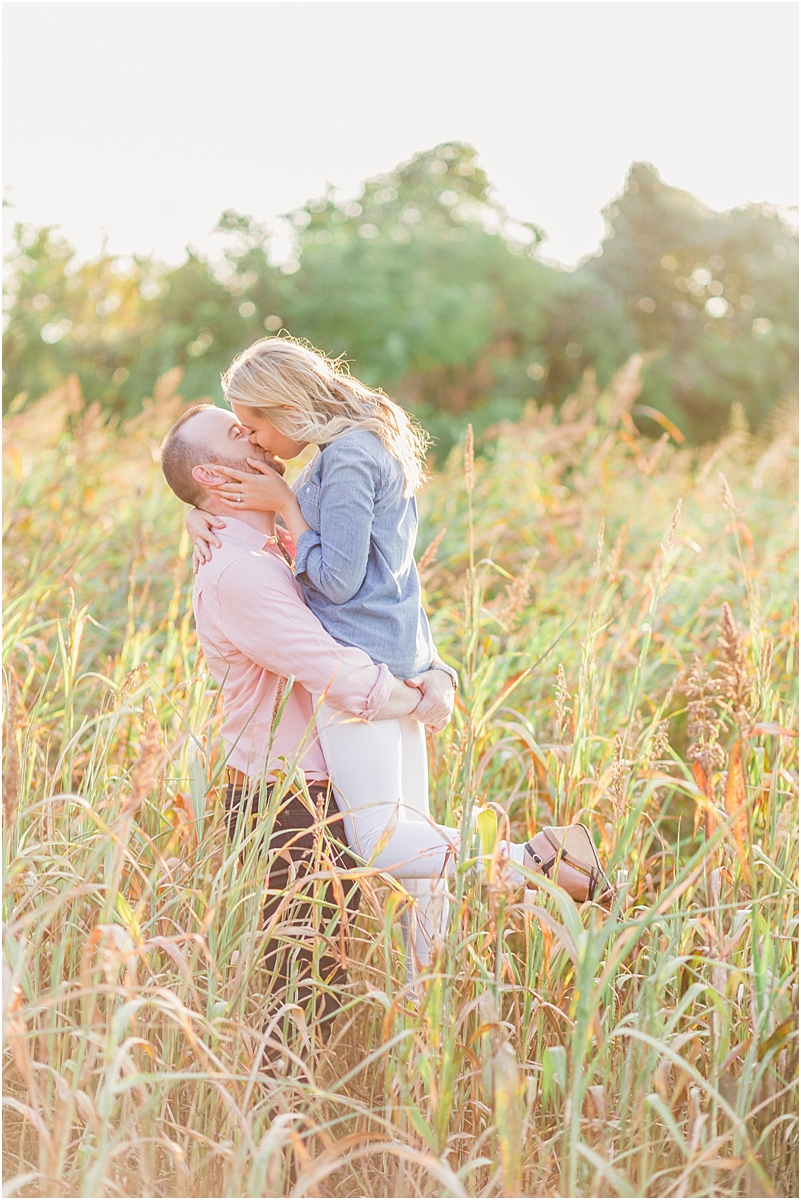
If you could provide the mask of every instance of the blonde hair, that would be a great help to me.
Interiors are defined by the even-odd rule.
[[[347,365],[341,360],[331,360],[308,344],[286,335],[258,340],[236,358],[221,380],[227,402],[252,408],[283,434],[297,440],[324,445],[354,430],[364,429],[374,433],[401,465],[405,481],[404,496],[412,496],[425,480],[425,457],[430,439],[419,423],[380,391],[371,390],[348,373]]]

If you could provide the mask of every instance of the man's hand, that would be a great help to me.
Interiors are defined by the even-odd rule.
[[[450,722],[454,701],[455,690],[451,679],[444,671],[433,669],[406,680],[407,686],[417,688],[421,693],[421,700],[412,715],[434,732],[442,732]]]

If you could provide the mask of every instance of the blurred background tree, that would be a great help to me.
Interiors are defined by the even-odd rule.
[[[798,238],[772,206],[750,205],[724,213],[714,213],[689,194],[664,184],[651,164],[633,164],[623,194],[604,211],[607,229],[600,256],[588,259],[572,276],[573,288],[565,289],[565,314],[549,351],[556,401],[584,366],[594,365],[604,383],[629,351],[657,351],[647,371],[641,402],[669,416],[693,442],[713,437],[726,425],[732,402],[741,404],[753,429],[762,423],[778,399],[797,388],[798,318]],[[560,344],[570,327],[581,350],[568,364]]]
[[[251,217],[223,212],[207,256],[188,249],[186,261],[175,268],[143,257],[101,256],[82,265],[57,228],[18,227],[8,264],[4,344],[4,409],[19,410],[75,372],[87,399],[98,400],[113,419],[134,414],[168,368],[183,367],[183,395],[221,397],[219,378],[234,355],[257,338],[285,329],[333,355],[346,355],[355,373],[416,411],[445,453],[469,419],[478,431],[521,412],[527,400],[559,406],[589,368],[603,385],[634,350],[651,351],[637,418],[645,432],[660,432],[659,413],[693,442],[716,436],[727,424],[732,403],[739,403],[754,429],[797,387],[798,237],[773,207],[749,205],[723,214],[710,211],[691,195],[664,184],[651,164],[633,164],[622,194],[605,209],[607,232],[599,252],[570,272],[541,259],[542,230],[512,219],[497,199],[471,145],[446,142],[365,183],[359,200],[340,202],[332,190],[286,215],[294,242],[288,260],[274,263],[272,230]]]

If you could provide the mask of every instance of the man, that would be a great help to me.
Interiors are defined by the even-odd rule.
[[[315,820],[320,817],[343,842],[321,750],[316,735],[311,694],[324,695],[328,705],[358,719],[377,720],[412,715],[439,730],[449,721],[454,686],[444,671],[432,670],[407,683],[394,678],[385,665],[375,665],[363,651],[335,643],[308,608],[289,566],[291,551],[276,531],[274,514],[245,510],[232,517],[213,491],[225,478],[215,469],[222,465],[250,472],[247,457],[259,457],[283,474],[283,465],[252,444],[233,413],[205,404],[186,412],[167,434],[162,447],[162,470],[172,490],[186,503],[226,517],[226,527],[217,532],[221,545],[197,572],[193,604],[198,635],[211,673],[223,688],[224,720],[221,732],[227,748],[226,814],[230,833],[256,827],[260,782],[267,787],[261,802],[262,818],[271,795],[278,797],[269,848],[279,851],[270,868],[265,916],[266,928],[275,935],[291,877],[310,866],[315,846]],[[290,957],[272,936],[266,960],[284,991],[289,980]],[[313,946],[294,946],[292,957],[301,982],[297,997],[308,998]],[[318,974],[333,989],[345,980],[344,964],[332,952],[320,955]],[[325,991],[317,1011],[320,1035],[325,1040],[338,1007],[333,991]],[[338,906],[334,881],[328,888],[326,921],[330,945]],[[294,926],[314,924],[313,899],[307,898],[303,920],[294,917]],[[335,868],[352,865],[341,851],[333,851]]]

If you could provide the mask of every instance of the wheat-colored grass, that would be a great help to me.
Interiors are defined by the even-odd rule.
[[[612,911],[576,906],[552,886],[515,894],[497,871],[482,889],[464,863],[455,881],[451,928],[416,1009],[406,988],[396,918],[408,896],[381,876],[363,876],[365,898],[348,947],[352,982],[331,1048],[320,1054],[313,1031],[296,1015],[280,1082],[259,1073],[260,1046],[282,1028],[262,966],[259,898],[267,852],[255,841],[245,846],[244,865],[226,840],[220,814],[219,697],[199,658],[190,609],[191,574],[180,509],[163,484],[154,453],[180,404],[171,375],[154,407],[124,430],[108,430],[93,407],[82,415],[74,384],[5,422],[6,556],[4,863],[4,1175],[8,1194],[96,1196],[712,1196],[797,1195],[797,615],[793,494],[796,454],[789,407],[770,436],[750,437],[737,422],[722,443],[697,452],[639,438],[630,416],[640,366],[635,360],[600,397],[589,378],[558,416],[533,410],[520,425],[499,430],[487,457],[455,457],[423,493],[420,553],[446,528],[423,573],[438,649],[461,669],[462,685],[453,726],[431,745],[432,803],[438,818],[466,828],[477,805],[520,836],[542,824],[585,820],[622,891]]]

